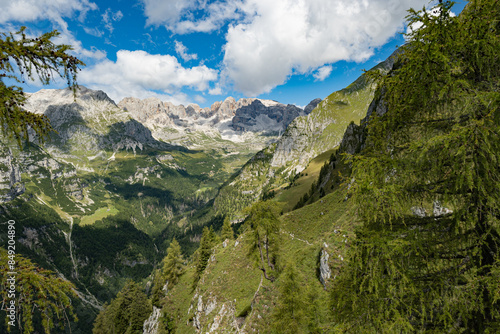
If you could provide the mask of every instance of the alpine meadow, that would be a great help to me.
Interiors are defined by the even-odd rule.
[[[64,0],[57,3],[15,0],[0,5],[0,200],[0,333],[92,334],[291,333],[500,333],[500,0],[440,1],[277,0],[273,2],[254,0],[180,1],[132,0],[121,2]],[[370,69],[355,78],[360,65]]]

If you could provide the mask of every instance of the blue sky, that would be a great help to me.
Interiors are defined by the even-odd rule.
[[[142,98],[153,96],[178,104],[198,103],[202,108],[229,97],[258,97],[303,106],[316,97],[323,98],[354,81],[362,72],[388,57],[404,40],[400,33],[405,31],[404,18],[409,7],[419,9],[433,5],[427,0],[133,0],[97,1],[85,0],[0,0],[0,31],[14,31],[24,24],[33,36],[56,29],[62,33],[55,43],[73,44],[74,54],[87,64],[79,76],[79,83],[93,89],[101,89],[118,103],[123,97],[132,96]],[[32,82],[23,87],[27,92],[35,92],[42,88],[37,82]],[[459,13],[467,2],[459,0],[452,11]],[[53,88],[65,87],[62,81],[49,86]]]

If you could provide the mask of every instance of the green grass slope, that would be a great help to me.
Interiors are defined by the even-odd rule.
[[[227,242],[225,248],[221,243],[214,247],[212,256],[198,284],[193,289],[195,267],[192,263],[188,265],[178,284],[172,288],[162,302],[162,317],[172,317],[176,325],[176,333],[190,333],[205,332],[228,333],[247,332],[272,333],[273,312],[275,312],[282,279],[281,274],[275,282],[266,281],[249,253],[251,238],[249,232],[243,232],[237,239]],[[333,330],[334,326],[329,319],[327,310],[328,300],[328,288],[333,281],[336,273],[342,264],[349,241],[353,236],[353,228],[356,222],[356,217],[351,200],[345,200],[345,188],[339,188],[312,204],[283,215],[280,236],[278,265],[283,271],[289,263],[293,263],[298,270],[304,297],[301,303],[310,303],[313,297],[317,308],[317,323],[324,331]],[[329,254],[328,262],[332,272],[332,277],[326,284],[325,290],[318,277],[320,255],[324,251]]]

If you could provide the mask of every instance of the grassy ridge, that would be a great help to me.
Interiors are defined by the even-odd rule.
[[[220,243],[214,248],[212,257],[196,288],[192,287],[195,269],[194,264],[188,264],[186,271],[181,277],[179,283],[170,290],[163,302],[163,312],[174,318],[177,326],[177,333],[196,333],[195,324],[199,322],[201,332],[209,331],[215,320],[220,322],[219,326],[227,331],[237,325],[240,329],[244,328],[248,332],[256,331],[269,334],[280,281],[280,277],[274,284],[262,278],[262,273],[248,254],[251,243],[250,235],[244,231],[238,238],[235,247],[235,241],[230,241],[225,249]],[[345,188],[339,188],[316,202],[282,216],[279,265],[283,268],[287,263],[294,263],[301,274],[301,281],[306,295],[314,295],[320,307],[321,324],[324,328],[332,326],[326,314],[328,290],[324,290],[318,278],[319,255],[323,249],[330,255],[329,264],[332,269],[332,279],[342,264],[345,252],[353,235],[353,228],[356,223],[356,216],[351,201],[345,201]],[[201,312],[197,310],[201,298]],[[212,309],[208,308],[211,303]]]
[[[283,210],[286,212],[291,211],[303,195],[309,191],[313,182],[317,181],[320,171],[324,164],[328,161],[330,157],[336,150],[335,149],[329,150],[321,154],[312,160],[307,167],[300,173],[298,178],[292,183],[290,187],[283,190],[275,197],[275,201],[287,203],[286,204]]]

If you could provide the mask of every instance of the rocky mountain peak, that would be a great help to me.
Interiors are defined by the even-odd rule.
[[[66,124],[70,126],[84,122],[88,124],[97,124],[99,129],[103,131],[117,119],[124,120],[123,112],[118,108],[113,100],[103,91],[89,89],[81,85],[74,96],[71,89],[44,89],[32,94],[26,94],[28,98],[25,104],[27,110],[36,114],[45,114],[50,120],[53,127],[57,129]]]
[[[310,114],[318,105],[322,100],[323,99],[317,98],[313,100],[304,108],[304,112],[307,114]]]
[[[223,101],[221,102],[219,101],[212,104],[211,109],[214,114],[216,113],[222,118],[233,117],[234,115],[234,111],[236,108],[237,103],[235,99],[232,97],[228,97]]]
[[[228,97],[223,101],[219,101],[212,104],[210,108],[202,108],[196,104],[191,104],[186,107],[182,105],[176,106],[169,102],[163,102],[155,97],[141,100],[136,98],[125,98],[117,105],[122,109],[129,112],[132,117],[145,125],[152,130],[167,127],[173,127],[177,130],[199,126],[219,127],[226,121],[232,120],[231,127],[233,131],[270,132],[278,133],[284,130],[295,117],[306,115],[322,100],[318,99],[314,100],[306,107],[307,111],[299,108],[294,105],[285,105],[276,101],[251,98],[242,98],[236,101],[233,97]]]
[[[213,103],[211,107],[203,108],[196,104],[178,105],[152,97],[144,99],[126,97],[117,104],[102,91],[94,90],[81,86],[75,97],[70,89],[56,90],[44,90],[28,95],[26,107],[29,111],[40,114],[45,114],[50,120],[53,127],[58,131],[57,140],[65,142],[76,136],[89,136],[87,146],[96,148],[103,141],[101,137],[109,134],[114,124],[122,124],[140,135],[131,136],[128,132],[122,134],[128,137],[134,137],[135,142],[151,146],[154,142],[153,138],[158,141],[193,148],[205,145],[195,136],[211,141],[218,138],[236,143],[244,142],[258,144],[258,148],[275,140],[297,116],[306,116],[318,103],[319,99],[313,100],[304,110],[294,105],[286,105],[276,101],[253,98],[239,98],[227,97],[225,100]],[[105,141],[105,145],[115,145],[115,139]],[[137,123],[130,123],[133,119]]]
[[[242,106],[236,109],[234,118],[232,120],[233,129],[237,131],[264,131],[279,132],[284,131],[289,124],[298,116],[306,116],[308,112],[294,105],[289,104],[285,105],[273,100],[249,99],[241,99],[237,102]],[[322,99],[317,99],[308,104],[308,110],[310,112]]]
[[[75,99],[88,102],[102,102],[116,106],[116,103],[104,92],[100,90],[92,90],[80,85],[76,92],[76,96],[74,95],[72,90],[68,88],[64,89],[43,89],[35,93],[26,93],[32,106],[50,104],[54,105],[61,104],[68,104],[75,103]]]

